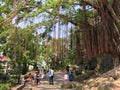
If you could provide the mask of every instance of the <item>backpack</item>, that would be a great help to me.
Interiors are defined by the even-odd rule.
[[[71,73],[69,73],[69,81],[73,81],[73,74]]]

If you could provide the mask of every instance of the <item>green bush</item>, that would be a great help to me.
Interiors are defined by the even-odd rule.
[[[0,90],[8,90],[10,86],[10,84],[0,84]]]
[[[16,80],[12,78],[7,81],[7,82],[11,84],[11,86],[14,86],[16,81]]]

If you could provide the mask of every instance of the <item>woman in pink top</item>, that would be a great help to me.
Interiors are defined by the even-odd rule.
[[[64,83],[67,83],[68,81],[68,75],[69,74],[65,73],[64,78]]]

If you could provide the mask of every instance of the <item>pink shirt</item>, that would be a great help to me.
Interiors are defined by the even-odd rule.
[[[64,80],[67,80],[68,79],[68,75],[66,73],[64,76]]]

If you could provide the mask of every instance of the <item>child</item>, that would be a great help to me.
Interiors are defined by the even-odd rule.
[[[65,73],[64,78],[64,83],[66,84],[68,81],[68,73]]]
[[[44,74],[45,73],[41,74],[41,80],[45,79],[44,78]]]
[[[30,72],[28,76],[28,81],[31,81],[32,77],[32,74]]]

